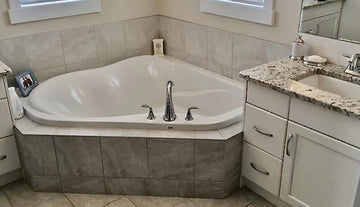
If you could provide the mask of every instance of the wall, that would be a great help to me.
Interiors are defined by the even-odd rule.
[[[272,27],[264,25],[228,18],[200,12],[199,4],[199,0],[158,0],[159,11],[160,15],[182,20],[203,25],[241,34],[285,44],[289,44],[293,41],[297,34],[299,21],[301,4],[302,0],[276,0],[275,9],[277,13],[276,18],[276,24]]]
[[[0,39],[44,32],[60,30],[103,23],[130,19],[147,16],[155,15],[158,13],[157,6],[157,0],[102,0],[102,6],[103,12],[69,17],[26,23],[14,25],[10,24],[7,11],[9,7],[8,0],[0,0]]]

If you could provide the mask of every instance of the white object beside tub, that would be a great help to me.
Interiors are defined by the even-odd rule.
[[[166,129],[171,128],[181,130],[210,130],[225,127],[242,120],[244,100],[244,84],[170,57],[140,56],[127,59],[111,65],[96,69],[70,73],[55,77],[42,83],[32,91],[29,97],[21,99],[27,116],[41,124],[56,126],[114,127],[133,128],[143,128]],[[174,81],[173,94],[173,100],[177,119],[173,122],[166,122],[162,119],[165,107],[165,85],[168,80]],[[193,112],[194,121],[185,121],[187,107],[196,106],[200,109]],[[157,118],[153,120],[147,120],[148,111],[140,106],[145,103],[152,107]]]
[[[22,105],[18,96],[16,92],[14,87],[10,87],[8,88],[10,103],[13,114],[14,119],[21,119],[24,115],[24,113]]]

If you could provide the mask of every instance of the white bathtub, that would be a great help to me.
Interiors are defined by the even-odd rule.
[[[42,83],[26,98],[21,99],[28,117],[41,124],[56,126],[73,126],[139,128],[145,128],[166,129],[171,128],[181,130],[210,130],[225,127],[241,120],[243,112],[244,98],[244,88],[243,84],[170,57],[139,56],[127,59],[111,65],[95,69],[70,73],[55,77]],[[173,89],[173,98],[174,106],[177,117],[173,122],[163,122],[163,117],[165,105],[165,85],[168,80],[173,81],[175,85]],[[199,110],[193,111],[194,121],[185,121],[186,110],[191,106],[199,106]],[[143,103],[153,107],[156,118],[155,120],[147,120],[148,110],[140,107]]]

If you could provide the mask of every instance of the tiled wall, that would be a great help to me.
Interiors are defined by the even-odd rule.
[[[329,62],[345,66],[347,63],[347,58],[343,56],[350,56],[356,53],[360,53],[360,44],[351,43],[328,38],[311,35],[307,34],[303,34],[303,38],[306,44],[308,44],[310,49],[309,51],[309,55],[319,55],[324,57],[328,59]]]
[[[102,66],[113,63],[128,57],[152,53],[151,44],[151,40],[159,36],[158,25],[158,16],[148,17],[124,21],[103,24],[64,30],[37,34],[7,39],[0,39],[0,60],[12,68],[15,75],[29,68],[33,70],[40,82],[54,76],[70,72]],[[13,76],[9,78],[10,85],[14,85]]]
[[[231,78],[238,79],[238,72],[245,69],[258,65],[289,54],[290,47],[285,45],[204,26],[161,16],[154,16],[136,19],[90,26],[50,32],[0,40],[0,60],[12,68],[15,75],[29,68],[33,70],[40,81],[65,73],[107,65],[121,60],[128,57],[153,53],[151,40],[160,36],[165,39],[167,54]],[[13,77],[9,78],[10,85],[14,85]]]
[[[166,17],[160,16],[159,21],[160,37],[164,38],[166,42],[166,52],[167,54],[223,75],[231,78],[238,79],[238,72],[245,69],[265,63],[280,57],[288,56],[290,51],[290,46],[263,40],[239,34],[208,27]]]

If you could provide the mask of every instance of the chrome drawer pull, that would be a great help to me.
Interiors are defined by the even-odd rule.
[[[253,169],[262,174],[269,176],[271,174],[267,171],[264,171],[257,169],[255,165],[253,165],[255,164],[251,162],[250,164]]]
[[[7,155],[4,155],[0,156],[0,161],[5,160],[7,157]]]
[[[261,134],[269,137],[273,137],[273,134],[262,132],[255,126],[253,126],[253,129],[257,132]]]
[[[293,135],[291,132],[288,136],[288,138],[286,146],[286,155],[289,156],[290,156],[290,152],[289,147],[290,142],[294,136]]]

